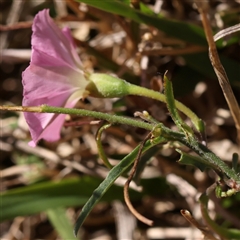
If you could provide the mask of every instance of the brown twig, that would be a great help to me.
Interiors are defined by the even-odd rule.
[[[38,112],[38,113],[42,112],[42,111],[41,107],[33,106],[34,107],[28,106],[14,106],[0,105],[0,110],[7,111],[28,112]]]
[[[223,92],[225,98],[227,102],[236,126],[238,143],[240,144],[240,110],[236,99],[233,92],[226,73],[224,67],[223,67],[219,58],[215,42],[214,41],[213,34],[209,20],[206,13],[206,4],[201,1],[195,1],[198,7],[198,11],[200,12],[205,33],[209,47],[209,55],[211,63],[217,76],[218,80]]]
[[[214,40],[215,42],[220,39],[224,37],[234,33],[240,31],[240,23],[238,24],[237,24],[233,26],[226,28],[220,31],[216,34],[214,36]]]
[[[27,21],[23,22],[20,22],[14,23],[10,25],[4,25],[0,24],[0,32],[9,31],[21,29],[31,28],[32,24],[32,21]]]
[[[184,209],[180,211],[183,217],[194,226],[199,229],[206,238],[206,239],[213,240],[218,240],[218,239],[214,237],[212,233],[210,232],[208,228],[201,226],[193,217],[189,211]]]
[[[77,121],[65,122],[64,125],[66,127],[71,127],[69,126],[73,127],[72,126],[76,127],[88,124],[91,125],[99,125],[101,121],[102,120],[94,120],[96,121],[90,120],[87,120],[83,121]]]
[[[68,12],[67,11],[67,6],[66,1],[62,1],[54,0],[54,5],[55,5],[58,17],[59,18],[67,16]]]
[[[177,56],[175,55],[190,54],[199,52],[203,52],[206,51],[206,48],[201,46],[193,45],[191,46],[187,46],[183,48],[169,48],[153,48],[148,50],[142,49],[139,51],[141,55],[153,56],[166,55]]]
[[[140,9],[140,1],[138,0],[130,0],[130,3],[132,7],[136,9]]]
[[[135,161],[130,174],[124,186],[124,199],[126,204],[133,215],[140,221],[150,226],[151,226],[153,225],[153,221],[145,217],[138,212],[133,206],[130,200],[128,189],[129,189],[129,185],[133,178],[137,169],[137,166],[139,162],[142,152],[144,146],[146,142],[149,138],[151,135],[151,131],[146,137],[142,143],[141,144],[139,148],[138,154]]]

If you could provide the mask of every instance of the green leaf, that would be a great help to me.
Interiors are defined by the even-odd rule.
[[[66,209],[62,208],[54,208],[46,211],[48,217],[51,223],[54,227],[55,229],[58,233],[61,238],[65,240],[70,239],[76,239],[74,236],[73,231],[73,227],[71,223],[69,218],[66,215]]]
[[[119,15],[150,26],[153,26],[171,36],[182,40],[196,44],[203,45],[207,45],[204,32],[202,28],[192,24],[175,20],[165,18],[158,14],[159,15],[154,14],[151,10],[141,3],[141,11],[131,8],[128,4],[115,0],[107,1],[103,1],[81,0],[83,2],[93,7],[95,7],[104,11]],[[216,79],[216,76],[210,63],[207,51],[206,52],[184,55],[187,65],[208,77]],[[223,65],[228,75],[230,81],[233,86],[240,88],[240,65],[237,61],[228,58],[220,54],[220,58]],[[222,48],[222,39],[216,42],[217,46]]]
[[[79,178],[65,179],[61,181],[57,182],[45,182],[31,185],[31,186],[22,187],[4,192],[0,194],[1,202],[1,221],[13,218],[17,216],[23,216],[30,215],[38,213],[47,209],[59,207],[80,206],[86,203],[88,199],[91,195],[94,189],[101,183],[101,179],[93,177],[85,177]],[[105,196],[102,200],[105,201],[111,201],[115,199],[122,199],[122,188],[117,186],[113,186]]]
[[[190,155],[181,151],[182,150],[177,149],[175,150],[181,154],[181,157],[178,161],[178,163],[186,165],[190,165],[198,168],[203,172],[206,168],[212,168],[212,165],[208,162],[203,159],[203,158],[195,156]]]
[[[152,156],[155,156],[159,150],[159,147],[157,146],[155,146],[153,147],[146,152],[141,158],[138,164],[138,165],[134,178],[134,180],[138,185],[141,179],[141,175],[145,168],[148,163],[151,160]]]
[[[151,10],[141,3],[141,11],[131,8],[128,4],[115,0],[107,1],[103,1],[81,0],[83,2],[93,7],[95,7],[104,11],[119,15],[150,26],[153,26],[171,36],[182,40],[196,44],[203,45],[207,45],[204,32],[202,28],[192,24],[175,20],[165,18],[158,14],[151,12]],[[187,65],[208,77],[216,79],[216,76],[210,63],[207,51],[205,52],[185,55],[183,56],[186,61]],[[237,61],[228,58],[220,54],[220,58],[225,69],[228,75],[230,81],[233,86],[240,88],[240,65]],[[217,46],[222,48],[222,39],[216,42]]]
[[[192,130],[182,119],[179,114],[175,104],[175,100],[174,98],[172,85],[171,80],[170,82],[165,74],[164,79],[164,84],[166,100],[168,110],[174,122],[180,131],[184,132],[187,138],[188,136],[188,134],[193,135],[193,131]]]
[[[164,32],[170,36],[189,42],[201,45],[207,45],[203,29],[195,25],[188,23],[179,21],[167,19],[159,15],[154,15],[154,13],[150,14],[150,11],[146,15],[147,10],[146,6],[143,13],[139,10],[132,8],[128,5],[122,2],[116,0],[106,1],[80,0],[77,1],[83,2],[91,6],[102,10],[108,12],[122,16],[143,24],[156,27],[159,30]],[[143,8],[141,5],[141,9]]]
[[[95,189],[92,195],[82,209],[82,210],[77,220],[74,229],[75,236],[77,233],[82,224],[93,208],[100,200],[112,185],[118,177],[124,173],[134,161],[138,153],[139,149],[139,144],[133,151],[120,161],[120,163],[111,169],[108,175],[104,181],[99,185],[97,189]],[[155,145],[156,145],[162,142],[166,141],[164,137],[159,137],[155,139],[153,140],[155,141],[147,141],[143,149],[143,153]]]
[[[85,177],[81,178],[64,179],[58,182],[46,182],[34,184],[30,186],[21,187],[16,189],[9,190],[0,194],[1,206],[0,222],[11,219],[18,216],[23,216],[36,214],[40,212],[55,208],[78,206],[81,206],[85,204],[95,189],[100,184],[102,180],[94,177]],[[110,202],[117,199],[119,200],[123,200],[123,189],[119,186],[113,185],[100,200],[103,201]],[[131,199],[136,200],[141,198],[143,194],[151,194],[146,187],[145,193],[140,193],[130,189]],[[162,180],[145,179],[141,181],[142,186],[154,185],[154,182],[159,181],[165,186]],[[161,186],[158,182],[156,186]]]

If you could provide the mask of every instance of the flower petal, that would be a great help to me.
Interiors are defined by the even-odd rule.
[[[29,126],[32,139],[29,143],[30,146],[35,147],[38,142],[40,139],[44,139],[51,142],[56,141],[60,139],[60,132],[63,124],[65,120],[65,114],[60,114],[40,113],[31,113],[25,112],[24,115],[26,119]],[[71,108],[72,108],[80,98],[81,97],[78,98],[64,106],[66,107]]]
[[[23,97],[23,106],[37,106],[45,104],[51,106],[72,108],[80,98],[86,96],[86,87],[89,82],[85,79],[80,60],[74,47],[74,44],[69,29],[65,29],[62,31],[56,26],[48,14],[48,10],[43,10],[36,15],[33,25],[32,46],[32,53],[30,65],[23,73],[22,77],[22,81],[24,89]],[[60,137],[60,131],[65,119],[65,115],[61,114],[39,113],[23,113],[28,124],[32,138],[30,145],[35,146],[40,139],[44,139],[48,141],[57,141]]]
[[[69,30],[66,30],[66,28],[62,31],[56,26],[54,22],[49,15],[49,9],[41,11],[35,16],[32,29],[33,29],[32,42],[33,49],[44,53],[53,57],[57,59],[62,59],[65,63],[78,68],[82,66],[80,59],[77,54]]]
[[[23,73],[23,81],[24,91],[23,106],[36,106],[44,104],[52,106],[63,107],[73,107],[79,99],[83,97],[85,90],[85,86],[77,86],[77,82],[82,83],[81,74],[75,72],[71,69],[60,69],[58,73],[56,68],[52,68],[53,71],[48,70],[34,65],[30,65]],[[49,141],[57,141],[60,137],[60,130],[63,124],[64,120],[64,116],[46,113],[38,114],[40,113],[24,113],[25,117],[30,129],[31,134],[33,141],[35,144],[42,138]],[[67,104],[67,100],[76,92],[80,93],[74,99],[71,103]]]

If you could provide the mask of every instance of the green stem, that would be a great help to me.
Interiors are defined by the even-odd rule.
[[[160,133],[155,132],[159,135],[170,141],[178,141],[182,143],[187,146],[198,154],[206,160],[212,164],[215,171],[222,176],[226,175],[228,179],[224,179],[226,184],[232,189],[235,189],[238,193],[240,190],[240,177],[234,170],[229,168],[225,163],[205,146],[195,140],[195,139],[189,143],[188,139],[181,133],[175,132],[161,124],[159,124]],[[75,109],[55,107],[44,105],[37,107],[15,106],[0,106],[0,110],[16,111],[29,112],[47,113],[66,114],[84,116],[91,117],[99,119],[104,120],[112,124],[124,124],[145,129],[151,131],[158,126],[154,124],[147,123],[137,120],[130,118],[114,115],[92,111],[81,109]],[[155,92],[150,90],[149,90],[151,92]]]
[[[166,103],[166,99],[165,95],[159,92],[155,91],[139,86],[131,84],[129,84],[128,87],[128,94],[142,96],[157,100],[162,102]],[[175,104],[177,109],[186,115],[186,116],[190,118],[196,128],[199,132],[202,132],[202,120],[198,118],[198,116],[187,107],[179,101],[175,100]]]
[[[214,171],[215,171],[219,174],[220,172],[220,176],[225,175],[229,178],[228,179],[224,179],[226,184],[231,188],[234,188],[238,193],[240,190],[240,177],[234,170],[229,168],[227,164],[218,157],[210,150],[205,146],[194,139],[193,138],[190,144],[188,140],[182,133],[172,131],[172,130],[166,127],[162,124],[159,124],[161,131],[161,136],[162,136],[169,140],[182,142],[185,146],[187,146],[208,162],[212,164]]]
[[[203,194],[202,194],[199,200],[201,205],[201,209],[202,215],[204,219],[208,225],[209,228],[216,233],[222,238],[220,239],[239,239],[240,235],[240,231],[236,229],[228,229],[218,225],[211,219],[208,213],[208,207],[207,209],[208,203],[208,197],[205,193]]]
[[[44,113],[48,113],[65,114],[82,116],[95,118],[99,119],[104,120],[112,124],[123,124],[129,125],[135,127],[142,128],[151,131],[157,125],[148,123],[138,120],[132,118],[119,116],[105,113],[82,109],[55,107],[46,105],[36,106],[12,106],[2,105],[4,106],[0,106],[0,110],[7,111],[14,111],[27,112]]]
[[[122,79],[117,78],[106,74],[96,73],[94,74],[90,74],[88,78],[89,78],[89,83],[86,89],[89,93],[90,96],[100,98],[104,98],[123,97],[129,95],[134,95],[146,97],[157,100],[162,102],[167,103],[165,95],[159,92],[155,91],[139,86],[129,83]],[[204,124],[202,120],[197,117],[197,115],[179,101],[175,100],[175,104],[176,108],[190,118],[193,123],[195,127],[200,133],[204,133]]]
[[[91,117],[99,119],[104,120],[112,124],[124,124],[128,125],[145,129],[151,131],[154,127],[155,125],[147,123],[137,120],[127,117],[124,117],[110,114],[93,111],[82,109],[74,109],[68,108],[54,107],[45,105],[41,105],[41,112],[46,113],[51,113],[64,114],[75,115]]]

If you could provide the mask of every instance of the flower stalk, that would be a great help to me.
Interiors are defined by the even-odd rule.
[[[0,106],[0,110],[14,111],[29,112],[45,113],[66,114],[79,116],[86,117],[90,117],[102,120],[104,120],[112,124],[125,124],[131,126],[140,128],[151,131],[154,127],[155,126],[154,124],[146,123],[142,121],[127,117],[120,116],[104,113],[88,110],[82,109],[68,108],[56,107],[44,105],[38,107],[32,106]]]
[[[90,84],[86,87],[90,95],[96,97],[101,97],[105,98],[114,97],[121,97],[129,95],[133,95],[145,97],[153,99],[162,102],[166,103],[166,96],[159,92],[129,83],[122,79],[105,74],[97,73],[89,75]],[[176,106],[176,109],[180,111],[189,117],[195,127],[200,133],[204,133],[204,123],[196,114],[183,104],[177,100],[173,100]]]

